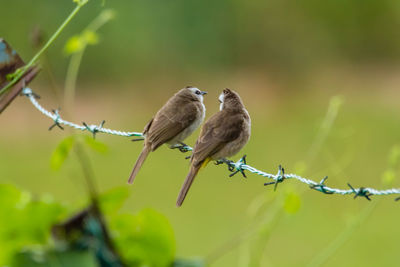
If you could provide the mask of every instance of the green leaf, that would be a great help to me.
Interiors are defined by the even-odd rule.
[[[81,37],[76,35],[74,36],[72,36],[66,43],[66,44],[64,48],[64,52],[68,55],[69,55],[82,51],[83,47],[84,49],[85,44]]]
[[[105,193],[101,194],[99,198],[99,202],[101,209],[103,213],[110,214],[114,213],[121,208],[121,207],[130,194],[130,191],[128,187],[125,186],[123,187],[114,188]]]
[[[87,30],[83,32],[81,40],[82,39],[84,39],[86,43],[86,44],[93,45],[97,44],[99,41],[99,39],[98,34],[93,31],[89,31]]]
[[[297,213],[300,208],[301,204],[301,199],[299,195],[297,193],[293,192],[289,192],[286,196],[284,202],[284,209],[287,213],[292,214],[293,214]]]
[[[97,152],[104,154],[108,152],[108,148],[105,144],[98,141],[90,136],[85,135],[84,137],[84,141],[86,145],[87,145],[92,149]]]
[[[54,151],[50,159],[50,167],[54,170],[59,170],[65,161],[74,145],[75,141],[75,137],[73,136],[69,136],[61,141]]]
[[[51,226],[56,222],[65,211],[64,207],[56,203],[48,196],[37,199],[32,197],[29,193],[22,191],[11,185],[0,185],[0,215],[0,267],[8,264],[12,255],[26,246],[30,246],[40,244],[46,244],[49,238]]]
[[[117,250],[121,252],[124,259],[128,260],[128,265],[131,266],[140,263],[140,266],[161,267],[170,266],[173,261],[175,253],[175,243],[173,230],[167,218],[161,214],[151,209],[144,209],[136,215],[125,214],[116,216],[110,221],[110,226],[114,231]]]

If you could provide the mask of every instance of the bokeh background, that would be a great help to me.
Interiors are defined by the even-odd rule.
[[[400,128],[400,34],[400,4],[399,0],[255,1],[222,0],[216,1],[173,0],[129,1],[91,1],[85,6],[48,51],[42,61],[43,71],[31,86],[43,98],[39,101],[49,108],[63,107],[62,94],[57,93],[63,87],[70,58],[63,48],[70,37],[81,32],[104,8],[114,9],[116,16],[99,30],[99,43],[88,47],[83,57],[73,110],[66,118],[78,122],[97,123],[104,119],[107,127],[129,131],[141,131],[146,123],[173,93],[189,84],[210,92],[206,97],[207,117],[219,110],[217,98],[223,88],[228,87],[239,92],[252,118],[252,138],[235,160],[247,153],[249,165],[274,174],[281,163],[288,173],[297,173],[318,181],[329,174],[328,185],[346,189],[348,184],[380,188],[399,186],[398,167]],[[305,266],[325,257],[324,266],[397,266],[399,239],[398,223],[400,203],[393,201],[394,197],[373,197],[371,203],[365,199],[321,194],[291,180],[279,185],[277,191],[263,185],[265,179],[249,173],[246,180],[238,175],[230,179],[225,167],[210,165],[198,176],[183,207],[175,208],[175,200],[188,169],[185,155],[163,146],[149,157],[130,190],[130,196],[121,211],[134,214],[147,207],[157,210],[168,218],[174,230],[176,242],[176,256],[186,258],[213,258],[211,266]],[[0,182],[13,185],[39,195],[46,194],[61,202],[74,203],[87,196],[79,165],[70,157],[58,172],[50,168],[50,158],[58,143],[70,133],[57,130],[47,131],[51,122],[34,109],[27,99],[19,98],[0,117]],[[74,7],[73,1],[30,0],[0,1],[0,33],[26,61],[38,50],[31,37],[34,29],[40,29],[44,39],[48,38]],[[143,145],[125,138],[98,134],[97,139],[109,148],[106,154],[90,153],[98,187],[102,191],[124,185]],[[193,145],[198,131],[186,143]]]

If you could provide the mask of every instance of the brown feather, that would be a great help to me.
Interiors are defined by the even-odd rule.
[[[195,165],[199,164],[203,161],[208,157],[213,157],[213,155],[219,151],[228,143],[238,138],[242,131],[243,117],[241,113],[233,113],[224,109],[213,115],[204,125],[201,131],[200,136],[197,141],[193,153],[192,160]]]
[[[150,151],[150,149],[149,147],[145,145],[142,150],[142,151],[137,160],[129,178],[128,183],[131,184],[132,184],[135,178],[141,167],[148,155]]]
[[[202,166],[192,166],[189,173],[186,178],[184,183],[180,191],[176,204],[179,208],[180,207],[185,199],[188,192],[197,174],[201,167]]]
[[[189,173],[179,194],[177,202],[177,206],[181,206],[194,179],[201,167],[210,159],[216,160],[232,156],[238,152],[248,142],[250,135],[250,127],[251,121],[247,111],[244,106],[238,94],[228,89],[223,90],[224,96],[224,101],[222,110],[213,115],[203,126],[192,153],[191,160],[191,167]]]
[[[130,177],[127,183],[132,183],[149,153],[155,150],[160,146],[166,143],[175,143],[181,141],[191,133],[200,124],[204,117],[205,110],[203,104],[193,92],[187,88],[184,88],[179,91],[167,101],[167,102],[147,124],[143,130],[143,134],[145,137],[143,149],[133,169]]]
[[[193,96],[184,93],[182,94],[177,94],[168,101],[157,113],[152,122],[146,134],[146,142],[150,143],[153,151],[163,144],[168,142],[190,125],[199,117],[202,112],[202,107],[200,102],[196,99],[190,98]]]

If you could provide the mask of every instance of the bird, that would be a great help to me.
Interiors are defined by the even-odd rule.
[[[191,158],[191,163],[190,170],[179,193],[176,205],[181,206],[199,170],[206,166],[210,160],[214,160],[218,161],[232,156],[236,154],[245,146],[249,139],[251,134],[251,118],[242,101],[238,93],[227,88],[219,95],[220,110],[208,119],[202,128],[193,150]]]
[[[143,131],[144,141],[143,148],[134,166],[128,181],[129,184],[132,184],[142,165],[150,152],[154,151],[163,144],[168,144],[170,148],[183,148],[187,146],[182,142],[197,129],[202,123],[205,117],[206,109],[203,102],[204,96],[208,93],[195,87],[190,86],[186,86],[171,97],[149,122],[148,122]]]

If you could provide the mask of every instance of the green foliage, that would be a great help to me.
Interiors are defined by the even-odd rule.
[[[50,159],[50,167],[54,170],[59,170],[65,161],[73,147],[76,141],[75,136],[69,136],[62,140],[58,145],[54,151]]]
[[[84,137],[83,135],[83,140],[86,145],[95,151],[100,153],[103,154],[107,153],[108,152],[108,148],[107,145],[95,139],[91,136],[85,135]]]
[[[0,185],[0,192],[0,233],[0,266],[8,264],[12,261],[12,266],[98,266],[92,250],[79,251],[76,247],[52,246],[45,249],[44,245],[48,244],[52,226],[56,223],[65,212],[65,207],[52,201],[51,197],[34,198],[29,193],[21,191],[11,185]],[[106,215],[118,253],[120,253],[130,266],[138,266],[161,267],[167,266],[194,267],[204,266],[203,262],[199,260],[190,261],[182,260],[174,261],[175,245],[173,230],[167,218],[152,209],[144,209],[135,215],[114,213],[122,206],[130,191],[125,187],[113,189],[99,196],[99,201],[101,209]]]
[[[123,258],[127,260],[129,266],[141,266],[160,267],[169,266],[173,262],[175,251],[175,244],[173,230],[167,218],[161,214],[151,209],[145,209],[136,214],[137,215],[126,214],[119,215],[110,221],[110,226],[114,233],[114,238],[117,248],[122,254]]]
[[[114,188],[104,193],[99,197],[99,201],[100,207],[103,213],[108,214],[108,215],[113,214],[118,210],[119,210],[127,198],[129,197],[130,191],[128,187],[124,186],[125,187],[120,187]]]
[[[97,34],[95,32],[91,31],[85,31],[81,34],[72,36],[67,42],[64,48],[65,53],[68,55],[83,51],[86,47],[88,45],[94,45],[98,43],[99,42],[99,38]]]
[[[96,152],[103,154],[107,153],[108,147],[104,144],[87,135],[79,136],[73,135],[67,137],[60,142],[57,146],[52,155],[50,159],[50,165],[51,169],[55,170],[59,170],[62,166],[77,142],[83,141],[83,143]]]
[[[65,53],[68,54],[72,54],[77,52],[83,50],[84,46],[82,41],[81,40],[79,36],[75,35],[69,38],[64,48]]]
[[[50,197],[34,198],[29,193],[22,191],[11,185],[0,185],[0,248],[0,265],[2,266],[8,263],[12,255],[23,247],[46,243],[50,234],[50,229],[53,223],[65,212],[65,208],[61,205],[54,202]]]
[[[95,45],[99,43],[99,37],[96,31],[102,26],[106,23],[111,20],[115,17],[115,13],[112,9],[107,9],[102,11],[82,33],[72,36],[66,43],[64,47],[64,52],[68,55],[72,55],[81,52],[83,52],[85,48],[89,45]]]

